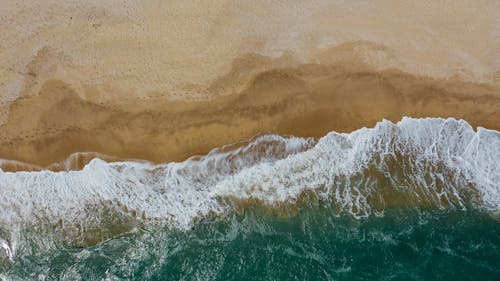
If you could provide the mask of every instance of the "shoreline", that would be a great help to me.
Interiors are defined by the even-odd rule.
[[[267,133],[256,135],[246,140],[242,140],[212,148],[207,151],[200,154],[191,155],[183,159],[172,161],[158,162],[154,162],[143,159],[131,158],[121,158],[96,152],[74,152],[62,161],[52,163],[47,166],[41,166],[34,164],[22,162],[17,160],[3,159],[0,158],[0,167],[1,171],[9,173],[22,172],[32,172],[49,171],[53,172],[76,171],[83,170],[93,159],[98,159],[108,163],[119,162],[126,162],[141,163],[153,165],[160,165],[174,162],[179,163],[197,159],[207,156],[213,152],[221,152],[234,150],[247,145],[259,138],[268,135],[268,136],[289,137],[294,138],[298,136],[290,135],[280,135]],[[315,145],[322,138],[331,133],[343,133],[350,134],[362,129],[372,129],[375,127],[366,127],[366,126],[351,131],[341,132],[331,131],[320,137],[297,137],[306,141],[310,140]],[[406,118],[415,119],[432,119],[434,118],[459,121],[462,120],[469,124],[465,119],[456,119],[452,117],[445,118],[437,117],[423,117],[415,118],[407,116],[403,116],[402,120],[396,121],[388,121],[396,125],[401,122]],[[500,132],[497,130],[479,126],[475,127],[471,127],[476,134],[479,128],[489,131]],[[376,125],[385,120],[385,118],[376,122]]]
[[[347,132],[373,125],[384,118],[395,122],[404,117],[452,117],[465,120],[474,126],[500,130],[500,96],[499,45],[497,12],[500,8],[499,1],[405,2],[391,0],[374,3],[331,1],[296,2],[285,6],[281,1],[246,2],[204,1],[193,3],[182,1],[105,1],[63,2],[52,0],[31,1],[23,6],[15,0],[6,0],[0,13],[0,26],[5,30],[0,37],[0,159],[8,159],[0,167],[18,170],[43,169],[59,170],[67,164],[77,169],[98,155],[109,160],[141,159],[155,163],[184,160],[193,155],[202,155],[214,148],[269,133],[302,137],[321,137],[330,131]]]
[[[353,64],[302,64],[295,67],[267,69],[256,73],[251,73],[244,83],[223,77],[210,86],[228,88],[243,87],[238,93],[218,96],[207,101],[168,101],[164,99],[136,100],[116,106],[100,104],[84,100],[64,81],[50,80],[45,83],[39,95],[16,100],[12,105],[7,122],[0,126],[0,159],[14,160],[54,170],[61,170],[60,166],[71,154],[86,151],[92,153],[76,157],[75,168],[79,169],[93,158],[92,154],[107,155],[110,160],[138,159],[158,163],[184,160],[194,155],[202,155],[217,147],[249,139],[257,135],[268,133],[301,137],[321,137],[331,131],[348,132],[364,127],[371,127],[384,118],[395,123],[405,116],[418,118],[433,117],[464,119],[474,128],[478,126],[500,131],[500,89],[493,85],[431,78],[413,75],[395,70],[377,71],[365,66]],[[24,168],[10,164],[13,170],[29,170],[28,165]]]

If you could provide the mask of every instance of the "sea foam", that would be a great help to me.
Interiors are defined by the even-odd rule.
[[[476,131],[464,120],[430,118],[422,119],[404,118],[396,124],[384,119],[373,128],[363,128],[351,133],[331,133],[318,140],[272,135],[261,136],[245,144],[215,149],[206,155],[193,157],[183,162],[156,165],[140,162],[122,162],[108,163],[96,158],[79,171],[55,172],[48,171],[11,173],[0,171],[0,223],[8,226],[45,224],[52,225],[78,224],[83,229],[99,224],[108,214],[110,209],[146,223],[159,222],[182,228],[190,228],[195,218],[216,214],[222,215],[232,208],[228,201],[254,200],[270,206],[277,204],[296,204],[305,191],[312,191],[321,199],[342,213],[360,217],[383,213],[383,209],[391,206],[429,204],[441,207],[452,206],[460,208],[476,207],[496,212],[500,209],[500,132],[481,128]]]

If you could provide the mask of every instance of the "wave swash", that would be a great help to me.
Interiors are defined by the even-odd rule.
[[[0,263],[11,263],[16,257],[25,231],[49,235],[52,242],[68,245],[92,245],[131,231],[138,225],[160,225],[187,230],[193,227],[199,221],[209,217],[223,217],[227,214],[258,206],[268,211],[287,214],[304,206],[317,205],[327,206],[337,214],[359,218],[384,215],[387,210],[395,207],[481,209],[496,216],[500,208],[500,132],[479,127],[476,131],[464,120],[432,118],[422,119],[404,118],[396,124],[383,120],[373,128],[363,128],[348,134],[332,132],[318,140],[274,135],[263,135],[245,143],[231,145],[213,150],[207,155],[193,157],[183,162],[156,165],[138,162],[121,162],[109,163],[96,158],[79,171],[56,172],[46,171],[12,173],[0,171]]]

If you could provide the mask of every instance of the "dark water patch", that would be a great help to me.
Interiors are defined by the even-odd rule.
[[[190,230],[184,231],[161,227],[149,229],[140,229],[135,233],[113,239],[93,247],[81,248],[57,248],[20,256],[8,271],[3,273],[8,278],[59,280],[272,280],[499,280],[500,276],[500,222],[489,214],[477,211],[443,210],[391,209],[382,217],[372,216],[368,218],[357,220],[349,216],[336,216],[329,208],[313,208],[300,211],[291,217],[273,215],[257,210],[248,210],[242,214],[202,221]]]

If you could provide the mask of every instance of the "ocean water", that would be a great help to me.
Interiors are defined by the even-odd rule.
[[[396,124],[383,120],[373,128],[364,128],[348,134],[330,133],[319,140],[267,135],[217,149],[204,156],[193,157],[183,162],[157,165],[137,162],[107,163],[96,158],[81,171],[0,173],[0,279],[7,280],[500,280],[500,132],[481,128],[474,129],[464,120],[432,118],[422,119],[405,118]]]

